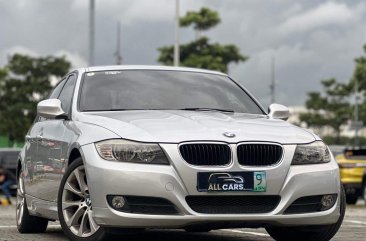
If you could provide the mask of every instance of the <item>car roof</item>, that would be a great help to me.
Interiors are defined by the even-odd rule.
[[[107,70],[153,70],[174,71],[179,71],[192,72],[201,73],[214,74],[218,75],[227,76],[227,74],[217,71],[208,70],[196,68],[176,67],[167,66],[163,66],[143,65],[113,65],[109,66],[98,66],[88,67],[84,69],[82,69],[86,72],[109,71]]]

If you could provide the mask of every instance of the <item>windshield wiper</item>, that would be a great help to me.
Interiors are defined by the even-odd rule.
[[[179,110],[195,111],[215,111],[222,112],[233,113],[236,111],[229,109],[225,109],[211,108],[207,108],[199,107],[201,108],[196,107],[198,108],[184,108]]]

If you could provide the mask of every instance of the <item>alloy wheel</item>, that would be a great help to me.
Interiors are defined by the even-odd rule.
[[[90,198],[88,186],[86,176],[85,168],[83,165],[76,168],[68,177],[63,189],[62,198],[62,210],[65,222],[68,227],[73,234],[79,237],[83,238],[88,237],[92,235],[98,231],[99,227],[94,220],[92,216],[92,203]]]
[[[24,182],[22,173],[20,171],[19,175],[17,189],[16,209],[16,217],[17,225],[21,225],[24,213],[25,197],[24,186]]]

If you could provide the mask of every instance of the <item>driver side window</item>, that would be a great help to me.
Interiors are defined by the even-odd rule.
[[[76,75],[72,74],[73,75],[70,75],[58,98],[61,102],[62,109],[64,110],[66,114],[70,114],[71,108],[72,99],[76,82]]]
[[[62,80],[61,80],[54,89],[49,96],[48,99],[57,99],[60,93],[63,88],[64,84],[65,86],[66,78]]]

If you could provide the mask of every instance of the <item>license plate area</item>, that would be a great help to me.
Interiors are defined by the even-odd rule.
[[[266,172],[262,171],[258,171],[254,172],[201,172],[197,173],[197,190],[200,192],[266,192],[267,187],[266,178]]]

